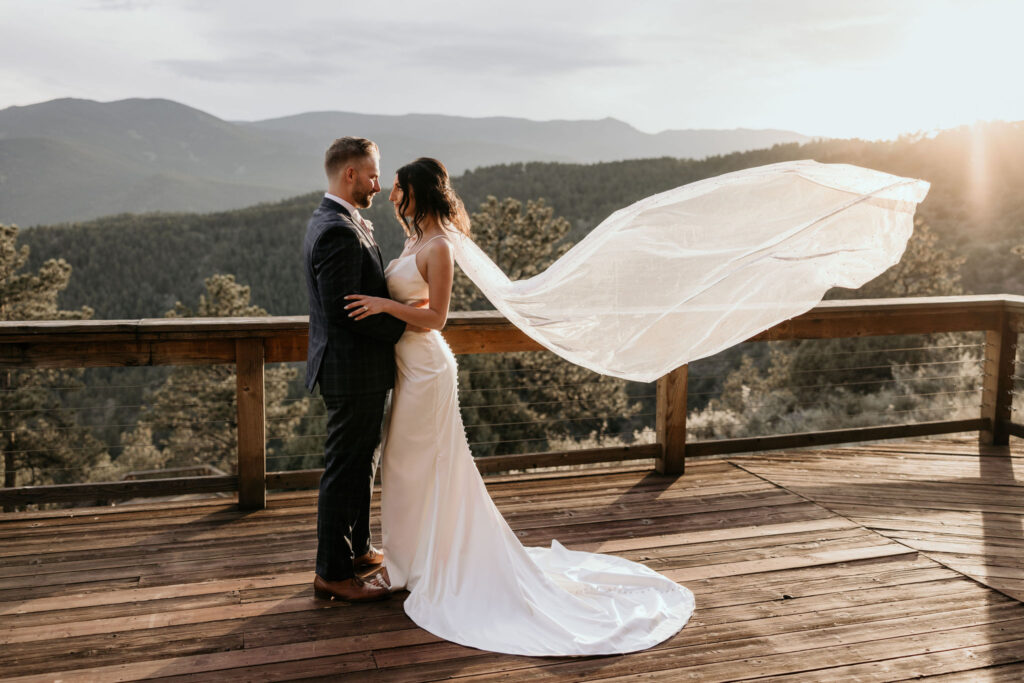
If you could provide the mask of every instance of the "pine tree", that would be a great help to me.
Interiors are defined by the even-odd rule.
[[[235,472],[237,463],[236,380],[234,367],[229,365],[175,367],[164,382],[149,396],[149,406],[143,411],[137,428],[126,437],[125,450],[118,460],[123,469],[192,468],[212,467],[224,472]],[[293,400],[288,399],[289,383],[298,373],[292,366],[276,366],[265,369],[265,392],[269,442],[268,457],[273,457],[282,441],[293,436],[307,410],[307,399]],[[205,280],[205,293],[200,295],[198,305],[194,310],[178,301],[165,317],[256,317],[268,315],[265,310],[250,303],[250,288],[236,282],[233,275],[217,274]]]
[[[621,429],[638,409],[628,398],[625,381],[596,374],[545,352],[469,355],[460,358],[460,400],[468,436],[477,455],[539,451],[548,447],[548,439],[559,437],[594,438],[597,442]],[[513,280],[528,278],[541,272],[571,247],[566,238],[571,226],[567,220],[553,215],[553,210],[543,200],[529,201],[524,205],[511,197],[499,202],[494,196],[488,198],[471,217],[473,240]],[[477,310],[491,308],[490,303],[461,271],[457,271],[453,291],[453,310]]]
[[[0,370],[0,448],[3,452],[3,487],[85,481],[106,476],[109,463],[103,444],[93,437],[88,429],[76,423],[75,415],[63,405],[62,398],[68,390],[79,388],[81,371],[69,370]],[[67,286],[73,268],[63,259],[50,259],[36,272],[22,272],[29,258],[28,246],[17,247],[18,227],[0,224],[0,320],[7,321],[87,319],[92,315],[92,309],[63,310],[58,307],[58,296]]]

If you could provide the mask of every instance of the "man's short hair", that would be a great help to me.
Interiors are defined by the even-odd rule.
[[[352,137],[343,137],[335,140],[328,149],[325,156],[325,170],[328,177],[332,177],[356,160],[373,156],[379,156],[379,149],[373,141],[364,138]]]

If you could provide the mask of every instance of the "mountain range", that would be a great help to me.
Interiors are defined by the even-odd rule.
[[[482,166],[523,161],[595,162],[659,157],[698,158],[810,140],[807,136],[784,130],[672,130],[650,135],[617,120],[539,121],[508,117],[475,118],[429,114],[377,115],[340,112],[315,112],[259,121],[227,121],[179,103],[161,99],[131,99],[105,103],[78,99],[62,99],[0,110],[0,223],[27,226],[85,220],[110,214],[170,211],[209,212],[273,201],[324,187],[321,159],[328,142],[342,135],[368,136],[382,146],[381,166],[386,185],[398,165],[419,156],[433,156],[445,161],[453,175]]]

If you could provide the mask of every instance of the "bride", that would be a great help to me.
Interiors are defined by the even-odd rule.
[[[695,607],[691,592],[644,566],[618,557],[567,550],[554,540],[550,548],[523,548],[488,496],[467,443],[459,413],[455,358],[438,331],[446,324],[455,260],[500,312],[538,343],[578,365],[627,379],[648,382],[685,363],[719,351],[815,306],[831,286],[858,287],[899,261],[912,231],[914,211],[929,189],[926,182],[847,165],[796,161],[749,169],[693,183],[646,198],[613,214],[547,269],[531,279],[512,282],[468,239],[469,221],[441,162],[423,157],[397,171],[390,198],[409,237],[404,251],[385,270],[390,299],[351,294],[350,315],[358,321],[384,312],[430,333],[405,332],[395,347],[397,370],[392,411],[382,454],[382,520],[385,569],[393,588],[409,590],[403,609],[419,626],[447,640],[487,650],[524,655],[591,655],[629,652],[654,646],[683,628]]]
[[[423,157],[397,170],[390,197],[409,236],[404,252],[384,270],[391,299],[351,294],[350,315],[357,320],[384,312],[430,333],[406,332],[395,346],[397,373],[390,419],[382,451],[382,521],[385,574],[393,590],[408,589],[404,610],[416,624],[435,635],[460,644],[503,653],[527,655],[589,655],[621,653],[648,648],[675,634],[685,625],[695,607],[692,592],[644,566],[618,557],[567,550],[555,540],[550,548],[523,548],[489,497],[466,440],[459,409],[456,360],[439,332],[447,320],[454,270],[455,239],[469,234],[469,220],[441,162]]]

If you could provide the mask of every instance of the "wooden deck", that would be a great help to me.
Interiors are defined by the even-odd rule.
[[[554,537],[571,547],[609,552],[643,562],[693,589],[698,609],[686,629],[650,651],[614,657],[540,659],[490,654],[441,641],[415,627],[402,612],[402,594],[385,603],[358,606],[315,601],[310,590],[315,543],[315,493],[271,495],[266,510],[244,513],[220,499],[0,516],[0,677],[13,680],[110,681],[149,678],[180,681],[351,679],[418,681],[439,679],[572,680],[643,678],[647,680],[894,680],[914,678],[1009,681],[1024,677],[1024,448],[984,450],[964,441],[926,441],[764,454],[690,464],[681,479],[637,469],[606,469],[597,473],[491,477],[490,493],[525,544],[546,544]]]

